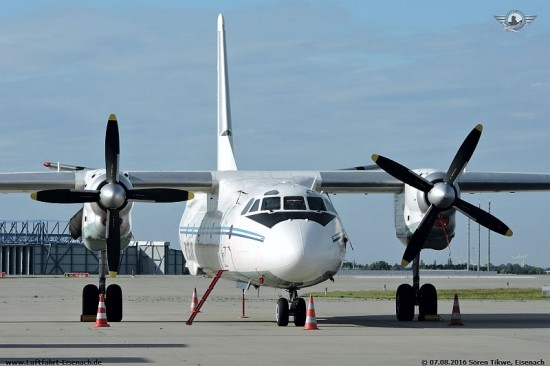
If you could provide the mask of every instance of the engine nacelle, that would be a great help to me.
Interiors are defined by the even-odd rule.
[[[427,194],[406,184],[403,193],[396,194],[394,198],[395,221],[396,236],[403,244],[407,245],[411,236],[420,224],[424,216],[430,205]],[[456,210],[452,208],[451,209],[441,212],[422,248],[428,248],[438,250],[445,249],[455,235],[456,220],[455,219]],[[445,173],[432,170],[423,169],[414,171],[430,182],[434,183],[444,181]],[[459,187],[455,184],[453,187],[458,198],[460,195]]]
[[[85,203],[81,215],[82,231],[81,233],[84,244],[88,249],[95,251],[106,249],[106,234],[107,210],[98,203]],[[134,203],[128,202],[119,210],[120,220],[121,250],[125,250],[134,236],[131,231],[131,218],[130,213]],[[86,180],[85,189],[98,190],[106,183],[105,170],[89,171],[86,176]],[[133,186],[125,174],[121,174],[119,178],[120,183],[126,189],[131,189]]]

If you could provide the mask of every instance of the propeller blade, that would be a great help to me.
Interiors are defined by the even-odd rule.
[[[119,132],[117,119],[115,115],[111,114],[108,121],[107,125],[105,143],[105,152],[106,174],[108,183],[119,183],[119,170],[118,170],[120,150],[119,137]]]
[[[403,182],[415,188],[424,192],[429,192],[433,186],[433,184],[425,179],[404,166],[392,160],[376,154],[372,155],[372,160],[381,168],[389,174]]]
[[[119,211],[116,209],[107,209],[107,233],[106,237],[107,255],[109,275],[112,278],[116,277],[119,267],[121,246],[120,243],[120,224]]]
[[[357,167],[338,169],[341,170],[369,170],[367,171],[374,170],[380,170],[381,168],[377,165],[373,164],[375,165],[355,166]]]
[[[165,203],[180,202],[190,200],[194,198],[194,193],[183,190],[164,188],[155,188],[153,189],[134,189],[126,191],[126,196],[128,200],[143,201],[153,202],[158,203]]]
[[[420,224],[415,231],[410,239],[403,256],[401,265],[405,267],[419,254],[425,241],[429,234],[438,215],[440,211],[438,208],[433,205],[431,205],[424,216]]]
[[[505,236],[512,236],[513,234],[512,230],[505,224],[500,220],[491,214],[461,199],[457,199],[454,207],[476,222],[490,230]]]
[[[476,148],[482,133],[483,127],[481,124],[478,124],[468,135],[463,142],[450,165],[444,180],[447,184],[453,184],[456,179],[462,172],[468,163]]]
[[[53,189],[51,190],[47,190],[39,191],[31,193],[31,198],[38,201],[50,203],[72,204],[74,203],[97,202],[99,199],[99,191],[91,190],[82,190],[60,189]]]

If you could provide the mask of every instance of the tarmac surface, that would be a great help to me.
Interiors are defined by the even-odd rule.
[[[305,330],[292,324],[287,327],[278,327],[274,320],[276,298],[288,295],[282,290],[262,288],[259,293],[252,288],[246,295],[246,318],[241,318],[241,291],[230,281],[220,281],[191,327],[186,325],[193,289],[197,288],[200,297],[208,287],[210,279],[187,276],[122,276],[115,281],[122,286],[124,297],[124,320],[119,323],[110,323],[110,328],[94,328],[93,323],[80,323],[82,287],[88,283],[96,283],[98,278],[30,277],[11,277],[0,279],[0,365],[15,362],[26,365],[121,365],[125,364],[198,365],[478,365],[519,365],[550,364],[550,301],[459,301],[463,326],[448,326],[454,302],[447,300],[439,301],[439,310],[442,320],[437,322],[397,322],[394,301],[330,299],[317,296],[314,301],[319,330]],[[438,288],[467,288],[540,287],[550,284],[550,276],[473,276],[465,277],[423,276],[422,283],[431,282]],[[390,276],[350,276],[338,275],[335,283],[324,283],[305,291],[383,289],[394,291],[402,282],[410,282],[410,278]]]

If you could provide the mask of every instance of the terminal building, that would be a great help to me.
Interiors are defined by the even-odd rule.
[[[70,235],[67,221],[4,221],[0,221],[0,271],[8,275],[62,275],[68,273],[82,273],[97,274],[99,265],[98,254],[87,249],[80,240],[73,240]],[[186,274],[185,261],[181,251],[170,248],[170,242],[144,241],[133,241],[127,249],[122,252],[119,274],[173,274]]]

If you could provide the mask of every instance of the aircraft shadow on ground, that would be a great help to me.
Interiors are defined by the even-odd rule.
[[[145,348],[183,348],[188,346],[185,344],[172,344],[168,343],[164,344],[150,343],[131,343],[133,344],[125,343],[80,343],[76,344],[70,343],[34,343],[30,344],[0,344],[0,349],[76,349],[87,349],[104,348],[122,348],[120,349],[136,348],[140,349]]]
[[[524,313],[518,314],[500,313],[498,314],[462,314],[461,317],[465,327],[479,329],[550,329],[550,313]],[[366,315],[364,316],[345,316],[329,317],[318,319],[319,326],[325,325],[344,326],[360,326],[377,328],[436,328],[445,327],[450,323],[451,315],[442,315],[440,321],[423,321],[401,322],[396,319],[395,316],[385,315]]]

